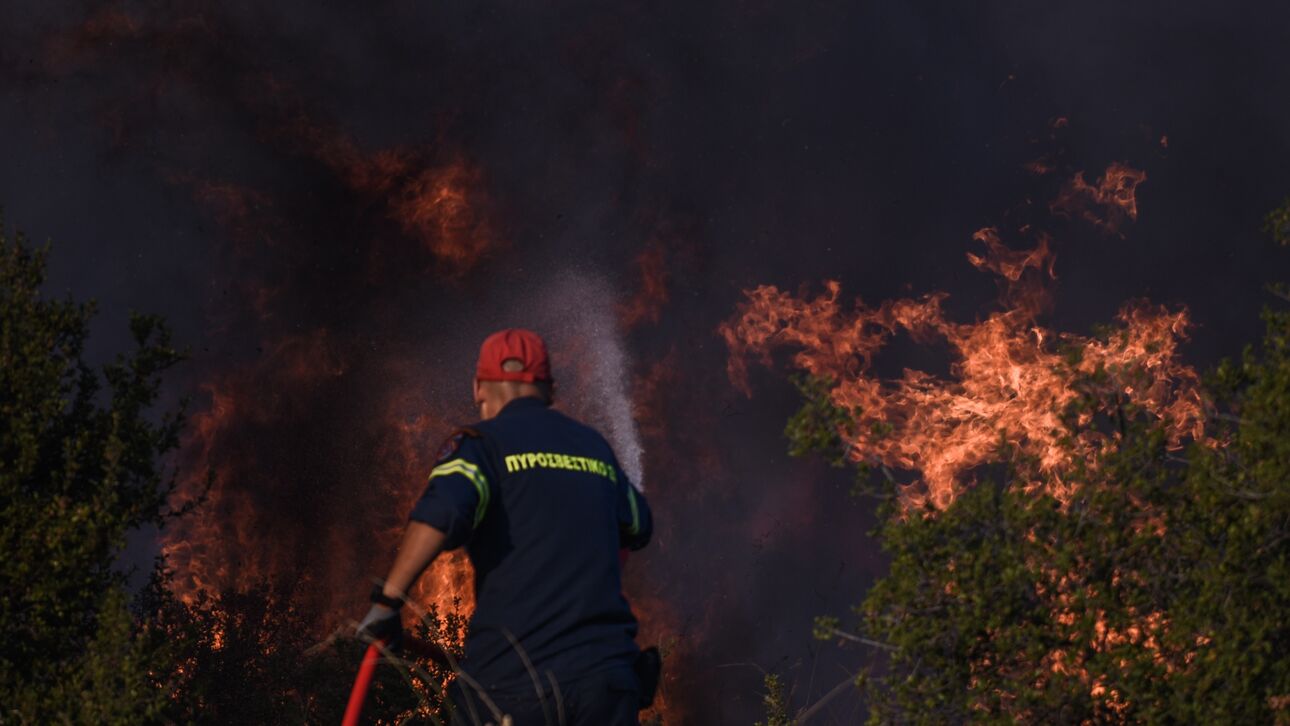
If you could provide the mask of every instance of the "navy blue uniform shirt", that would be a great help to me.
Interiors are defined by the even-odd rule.
[[[548,407],[541,399],[525,397],[511,401],[494,418],[458,431],[446,445],[410,518],[446,533],[446,550],[464,545],[475,570],[476,605],[465,644],[464,670],[488,689],[532,689],[530,677],[506,633],[513,635],[544,679],[548,670],[562,683],[606,667],[631,663],[639,652],[634,640],[638,625],[621,591],[619,548],[639,549],[648,542],[652,529],[651,510],[621,469],[607,441],[594,430]]]

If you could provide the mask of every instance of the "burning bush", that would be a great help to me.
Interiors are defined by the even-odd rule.
[[[348,626],[320,642],[311,616],[293,604],[293,594],[285,584],[262,581],[241,590],[228,590],[213,596],[202,590],[188,603],[173,594],[169,577],[160,571],[140,600],[145,619],[172,644],[174,664],[167,718],[179,723],[334,723],[344,710],[356,670],[366,646],[348,635]],[[408,656],[404,663],[378,669],[364,709],[365,718],[371,723],[432,723],[431,716],[445,718],[442,694],[452,674],[432,661]],[[459,634],[465,623],[459,611],[441,614],[432,609],[411,633],[436,643],[449,644],[454,656],[461,657]]]
[[[893,386],[869,375],[869,356],[901,321],[901,302],[860,310],[854,323],[836,311],[836,290],[814,302],[758,289],[737,321],[725,327],[738,375],[748,352],[765,357],[773,345],[794,345],[804,405],[787,426],[791,452],[859,466],[862,490],[883,499],[880,538],[892,559],[890,573],[870,591],[849,621],[830,616],[817,620],[816,636],[876,653],[863,682],[874,723],[956,723],[973,720],[1055,723],[1129,722],[1290,723],[1290,662],[1282,656],[1290,636],[1290,311],[1269,311],[1263,348],[1221,366],[1205,385],[1173,357],[1172,338],[1182,326],[1153,324],[1168,317],[1129,314],[1094,337],[1061,336],[1062,345],[1045,348],[1049,335],[1016,307],[972,326],[944,322],[932,300],[903,307],[926,311],[963,357],[951,367],[961,380],[941,380],[912,371]],[[998,337],[978,336],[978,331],[1011,318]],[[992,340],[990,351],[956,342]],[[1142,337],[1141,324],[1162,334]],[[910,472],[924,481],[900,482]]]

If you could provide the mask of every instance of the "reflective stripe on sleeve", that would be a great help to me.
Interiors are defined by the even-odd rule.
[[[485,515],[489,501],[489,489],[487,479],[476,465],[462,459],[456,459],[439,465],[432,470],[428,480],[432,480],[437,477],[459,474],[467,478],[476,488],[479,500],[474,517],[473,526],[477,527]]]
[[[632,518],[632,522],[630,530],[630,534],[634,536],[639,534],[640,529],[639,512],[634,488],[629,482],[626,485]]]

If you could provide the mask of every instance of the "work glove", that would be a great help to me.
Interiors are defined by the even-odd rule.
[[[395,650],[400,646],[402,638],[401,616],[398,611],[379,604],[373,604],[356,629],[356,636],[364,640],[383,640],[387,648]]]

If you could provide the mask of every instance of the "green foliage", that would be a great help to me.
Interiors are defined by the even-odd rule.
[[[812,634],[814,639],[823,641],[832,640],[841,627],[841,621],[839,617],[831,615],[820,615],[815,618],[812,630]]]
[[[1290,661],[1284,656],[1290,640],[1290,352],[1290,311],[1265,312],[1267,330],[1261,352],[1247,351],[1240,363],[1221,366],[1214,382],[1230,412],[1227,429],[1221,433],[1231,444],[1216,451],[1194,447],[1184,489],[1190,505],[1177,507],[1177,526],[1181,535],[1176,552],[1180,562],[1192,563],[1182,583],[1187,603],[1175,613],[1180,633],[1203,635],[1210,641],[1196,652],[1196,667],[1183,670],[1178,681],[1204,703],[1188,704],[1184,712],[1199,720],[1268,721],[1270,704],[1280,702],[1279,721],[1290,721],[1285,696],[1290,695]]]
[[[166,506],[176,480],[158,463],[178,445],[183,412],[154,412],[162,375],[181,359],[158,317],[133,317],[134,351],[96,370],[83,359],[93,305],[46,299],[41,294],[47,250],[32,250],[20,236],[10,243],[0,231],[0,552],[0,724],[335,723],[341,716],[366,645],[350,637],[320,639],[312,619],[295,610],[289,590],[269,583],[182,603],[169,590],[170,577],[159,562],[148,585],[131,604],[117,560],[130,530],[187,514],[201,499],[175,511]],[[444,715],[440,692],[450,673],[429,661],[404,660],[378,668],[363,714],[370,723],[429,723]],[[421,638],[452,646],[458,658],[465,622],[456,610],[445,615],[431,612],[413,629]]]
[[[20,721],[42,723],[45,715],[56,714],[63,722],[82,724],[127,724],[163,722],[169,703],[166,689],[154,677],[168,666],[167,645],[153,634],[141,633],[126,606],[126,596],[119,587],[106,592],[100,605],[92,637],[86,644],[84,653],[50,672],[57,673],[57,680],[37,687],[21,688],[12,693],[14,700],[0,719],[7,724],[7,717],[15,717]]]
[[[1092,461],[1076,460],[1058,474],[1076,493],[1063,503],[1023,487],[1033,470],[1027,464],[970,488],[943,512],[904,512],[892,501],[884,505],[879,537],[892,558],[890,573],[874,586],[848,623],[833,615],[816,619],[815,636],[848,644],[863,642],[880,656],[865,687],[873,723],[1076,722],[1290,723],[1290,544],[1290,312],[1267,312],[1263,346],[1219,367],[1207,384],[1216,409],[1209,430],[1222,445],[1193,444],[1184,452],[1168,450],[1161,423],[1126,404],[1091,422],[1119,441],[1114,450]],[[810,431],[793,443],[796,451],[836,451],[820,432],[831,419],[818,411],[827,402],[827,388],[802,386],[815,427],[790,427],[790,433]],[[1099,409],[1114,389],[1111,372],[1100,371],[1086,379],[1065,421],[1075,427],[1080,412]]]
[[[756,722],[756,726],[792,726],[793,720],[790,714],[789,698],[782,680],[778,675],[769,673],[764,676],[763,683],[765,691],[763,698],[763,704],[766,710],[766,720]]]
[[[789,454],[796,457],[812,454],[818,454],[834,467],[841,467],[847,463],[847,448],[841,436],[852,428],[853,418],[848,412],[837,407],[829,397],[834,382],[827,377],[796,374],[790,380],[802,395],[803,401],[801,408],[791,416],[785,428],[785,435],[789,442]]]
[[[1273,237],[1275,241],[1284,246],[1290,245],[1290,198],[1287,198],[1281,205],[1266,216],[1264,226],[1264,231]]]
[[[123,573],[112,568],[130,530],[146,523],[160,523],[173,482],[158,466],[159,458],[176,446],[182,420],[181,412],[153,414],[162,374],[181,359],[159,318],[136,316],[131,321],[135,350],[96,370],[84,361],[84,349],[93,305],[46,299],[41,294],[47,250],[32,250],[20,235],[10,242],[0,228],[0,552],[0,704],[4,704],[0,720],[21,722],[143,723],[158,717],[163,697],[157,678],[165,669],[165,646],[137,630],[127,610]]]
[[[856,436],[855,421],[859,412],[845,410],[835,405],[830,396],[835,381],[825,376],[795,374],[789,378],[802,396],[802,405],[788,420],[784,432],[789,444],[789,455],[795,457],[818,456],[834,467],[854,466],[855,477],[852,494],[885,498],[891,497],[891,480],[874,480],[867,463],[854,461],[848,455],[848,441]],[[871,433],[875,436],[885,436],[890,430],[876,430]]]

